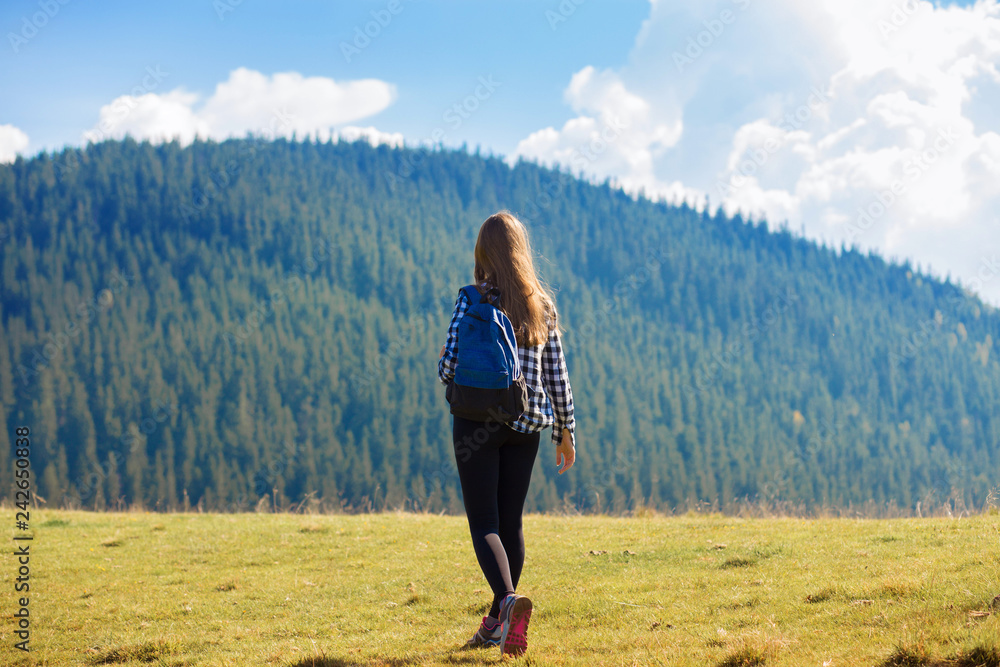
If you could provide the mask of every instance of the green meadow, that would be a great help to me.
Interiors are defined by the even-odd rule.
[[[475,630],[491,598],[473,554],[464,517],[405,513],[346,515],[297,514],[103,513],[34,510],[30,568],[30,653],[14,650],[16,558],[3,558],[4,629],[0,660],[3,665],[271,665],[283,667],[377,665],[767,665],[843,667],[857,665],[1000,666],[1000,514],[921,519],[745,518],[711,515],[609,517],[599,516],[528,515],[524,520],[528,556],[518,591],[534,600],[528,655],[516,660],[501,658],[498,649],[468,652],[458,648]]]

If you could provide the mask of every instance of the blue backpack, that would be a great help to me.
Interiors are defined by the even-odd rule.
[[[462,288],[471,304],[458,325],[456,368],[454,378],[447,384],[446,395],[452,414],[471,420],[509,423],[520,417],[528,403],[527,385],[520,368],[515,335],[511,322],[498,307],[501,295],[499,289],[493,288],[481,296],[474,284]]]

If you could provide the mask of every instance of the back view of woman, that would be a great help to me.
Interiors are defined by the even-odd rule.
[[[500,292],[499,308],[506,314],[514,328],[521,371],[528,386],[529,402],[520,418],[508,424],[453,417],[453,439],[457,465],[474,549],[481,568],[494,594],[491,609],[465,647],[500,646],[503,654],[520,655],[527,650],[527,629],[532,607],[530,600],[515,593],[525,558],[522,514],[542,429],[553,425],[552,439],[560,475],[575,463],[575,423],[572,393],[561,345],[554,301],[537,277],[527,233],[519,219],[503,210],[487,218],[480,230],[475,249],[475,285],[481,294],[495,288]],[[455,376],[459,323],[471,304],[464,291],[460,291],[438,366],[439,379],[447,385]]]

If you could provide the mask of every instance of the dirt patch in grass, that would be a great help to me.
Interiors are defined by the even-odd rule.
[[[838,596],[841,592],[836,588],[830,587],[826,587],[812,594],[807,595],[805,598],[805,603],[821,603],[832,599]]]
[[[135,645],[115,647],[99,653],[89,660],[90,664],[102,665],[124,663],[131,661],[150,663],[158,661],[176,652],[176,648],[173,644],[163,641],[150,641]]]
[[[487,602],[482,603],[478,603],[469,605],[466,608],[466,612],[474,616],[481,616],[485,615],[491,609],[491,604]]]
[[[318,533],[327,532],[328,528],[325,526],[317,522],[304,523],[300,528],[298,532],[305,533]]]
[[[930,658],[927,653],[925,648],[921,646],[898,646],[894,651],[879,667],[922,667],[930,664]]]
[[[978,646],[966,651],[960,651],[950,658],[932,658],[923,646],[900,646],[878,667],[1000,667],[1000,651],[993,647]]]
[[[744,647],[726,656],[716,667],[763,667],[767,663],[766,655],[758,649],[750,647]]]
[[[746,599],[735,601],[725,605],[725,608],[737,610],[738,609],[747,609],[754,608],[760,605],[763,601],[758,597],[751,597]]]
[[[884,581],[872,590],[869,597],[885,599],[899,600],[910,596],[916,593],[919,589],[919,587],[909,582],[895,579]]]
[[[367,667],[374,664],[389,667],[407,667],[411,665],[425,664],[426,657],[396,657],[376,658],[370,661],[357,661],[343,658],[320,656],[307,657],[290,664],[286,667]],[[481,664],[479,657],[472,654],[472,656],[456,656],[460,659],[448,661],[459,664],[467,662]]]
[[[746,556],[733,556],[724,561],[720,566],[721,569],[726,569],[752,566],[757,564],[762,561],[785,552],[785,548],[781,546],[766,545],[753,547]]]
[[[955,667],[1000,667],[1000,650],[994,647],[990,647],[978,646],[965,653],[960,654],[953,659]]]

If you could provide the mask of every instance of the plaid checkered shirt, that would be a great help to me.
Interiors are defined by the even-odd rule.
[[[534,433],[553,425],[552,440],[557,446],[561,441],[563,428],[569,429],[575,446],[575,426],[573,398],[558,330],[551,327],[548,341],[535,347],[518,346],[519,364],[529,390],[529,403],[521,417],[509,426],[514,430],[524,433]],[[470,305],[468,297],[460,290],[448,331],[444,354],[439,361],[438,370],[439,379],[446,385],[454,377],[457,358],[457,336],[459,323]]]

